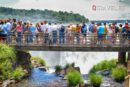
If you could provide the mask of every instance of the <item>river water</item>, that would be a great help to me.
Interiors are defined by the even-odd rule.
[[[117,58],[117,54],[119,53],[115,52],[52,52],[36,51],[30,51],[30,54],[33,56],[37,56],[43,58],[46,62],[49,67],[54,67],[56,65],[60,65],[64,66],[65,64],[74,62],[77,67],[80,67],[81,73],[84,74],[88,74],[89,70],[93,67],[92,66],[103,60],[109,60],[115,58],[115,59]],[[58,77],[53,73],[51,73],[55,70],[53,70],[50,72],[46,72],[41,70],[37,68],[33,68],[31,76],[27,79],[24,79],[24,80],[17,84],[16,83],[16,87],[54,87],[54,85],[58,85],[55,87],[67,87],[66,84],[67,86],[66,82],[61,81],[59,77]],[[62,84],[59,84],[60,83]]]
[[[37,68],[34,68],[32,71],[32,72],[31,76],[27,79],[22,80],[20,83],[16,84],[16,87],[46,87],[47,84],[51,84],[49,83],[55,80],[56,82],[56,80],[60,80],[60,78],[53,73],[46,72]]]

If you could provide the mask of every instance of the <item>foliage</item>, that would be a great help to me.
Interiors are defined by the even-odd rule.
[[[38,10],[30,9],[32,10],[18,9],[14,9],[10,8],[0,7],[0,14],[1,12],[0,17],[3,18],[1,17],[5,18],[4,17],[8,18],[8,17],[12,18],[14,17],[18,19],[21,19],[21,17],[23,21],[23,19],[25,20],[27,19],[28,21],[27,17],[31,18],[32,19],[47,19],[51,21],[54,20],[60,22],[81,22],[86,21],[87,23],[88,19],[87,19],[83,16],[82,15],[71,12],[67,12],[59,11],[59,12],[46,9],[44,11],[40,10],[36,9]],[[7,16],[4,16],[5,15]]]
[[[14,49],[15,48],[12,48],[4,44],[0,44],[0,62],[1,62],[5,60],[11,60],[12,61],[16,59],[16,53]]]
[[[63,68],[59,65],[56,65],[55,67],[55,71],[56,73],[61,71],[62,69]]]
[[[91,83],[94,87],[100,87],[100,85],[102,82],[102,76],[94,74],[90,74],[89,78]]]
[[[32,57],[31,60],[34,60],[41,64],[42,66],[46,66],[46,64],[45,60],[42,59],[38,57]]]
[[[117,67],[117,63],[116,65],[117,61],[113,59],[114,60],[107,61],[109,60],[105,60],[93,66],[93,67],[90,71],[90,73],[95,73],[97,71],[106,70],[106,69],[111,71],[112,69]]]
[[[82,80],[80,73],[76,70],[71,71],[73,72],[68,72],[67,77],[67,81],[68,79],[69,86],[75,86],[79,84]]]
[[[25,73],[22,68],[23,67],[17,67],[13,72],[13,78],[17,80],[20,80],[25,74]]]
[[[18,79],[18,78],[23,76],[24,74],[24,73],[21,67],[19,67],[15,69],[13,66],[14,62],[16,62],[16,50],[15,52],[14,48],[12,48],[4,44],[0,44],[0,73],[1,75],[0,80],[14,79],[12,78]]]
[[[66,69],[70,67],[75,67],[75,63],[71,63],[70,65],[69,63],[65,65],[65,67]]]
[[[5,61],[0,63],[0,69],[2,74],[2,78],[0,78],[0,79],[4,80],[13,78],[12,77],[12,70],[13,72],[12,64],[7,60]]]
[[[121,82],[124,81],[125,76],[127,75],[127,71],[125,67],[123,66],[118,66],[118,67],[112,70],[112,76],[117,82]]]

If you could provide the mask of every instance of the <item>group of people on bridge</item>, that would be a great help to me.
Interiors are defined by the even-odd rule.
[[[45,21],[37,22],[35,25],[29,21],[25,22],[19,20],[13,19],[0,19],[0,42],[2,43],[6,42],[10,44],[19,44],[17,45],[26,44],[43,44],[48,45],[67,44],[85,44],[89,43],[94,44],[102,44],[100,43],[106,44],[111,43],[115,43],[117,39],[119,39],[119,43],[125,43],[125,41],[127,41],[129,45],[130,41],[130,26],[128,22],[124,23],[125,24],[121,23],[120,24],[115,22],[116,23],[96,23],[92,21],[91,23],[86,23],[84,22],[80,24],[69,24],[55,23],[51,23],[47,21]]]

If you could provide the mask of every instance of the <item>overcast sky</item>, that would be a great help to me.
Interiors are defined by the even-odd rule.
[[[57,11],[61,10],[62,11],[69,11],[67,12],[73,11],[74,13],[78,13],[85,16],[86,17],[92,20],[107,19],[130,19],[130,0],[0,0],[0,6],[10,7],[22,9],[31,9],[31,8],[35,9],[39,9],[43,10],[44,9],[48,9]]]

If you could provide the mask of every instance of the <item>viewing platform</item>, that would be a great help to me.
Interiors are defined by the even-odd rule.
[[[130,48],[128,36],[124,36],[120,34],[111,36],[102,36],[102,41],[98,36],[90,35],[86,35],[86,36],[78,34],[77,35],[72,34],[72,36],[65,36],[67,35],[61,36],[54,36],[56,37],[49,35],[47,36],[42,34],[34,35],[25,35],[25,34],[21,36],[9,36],[6,38],[6,42],[9,46],[13,47],[18,50],[22,50],[39,51],[85,51],[83,52],[90,51],[107,51],[114,52],[112,51],[119,52],[126,52],[130,51]]]

